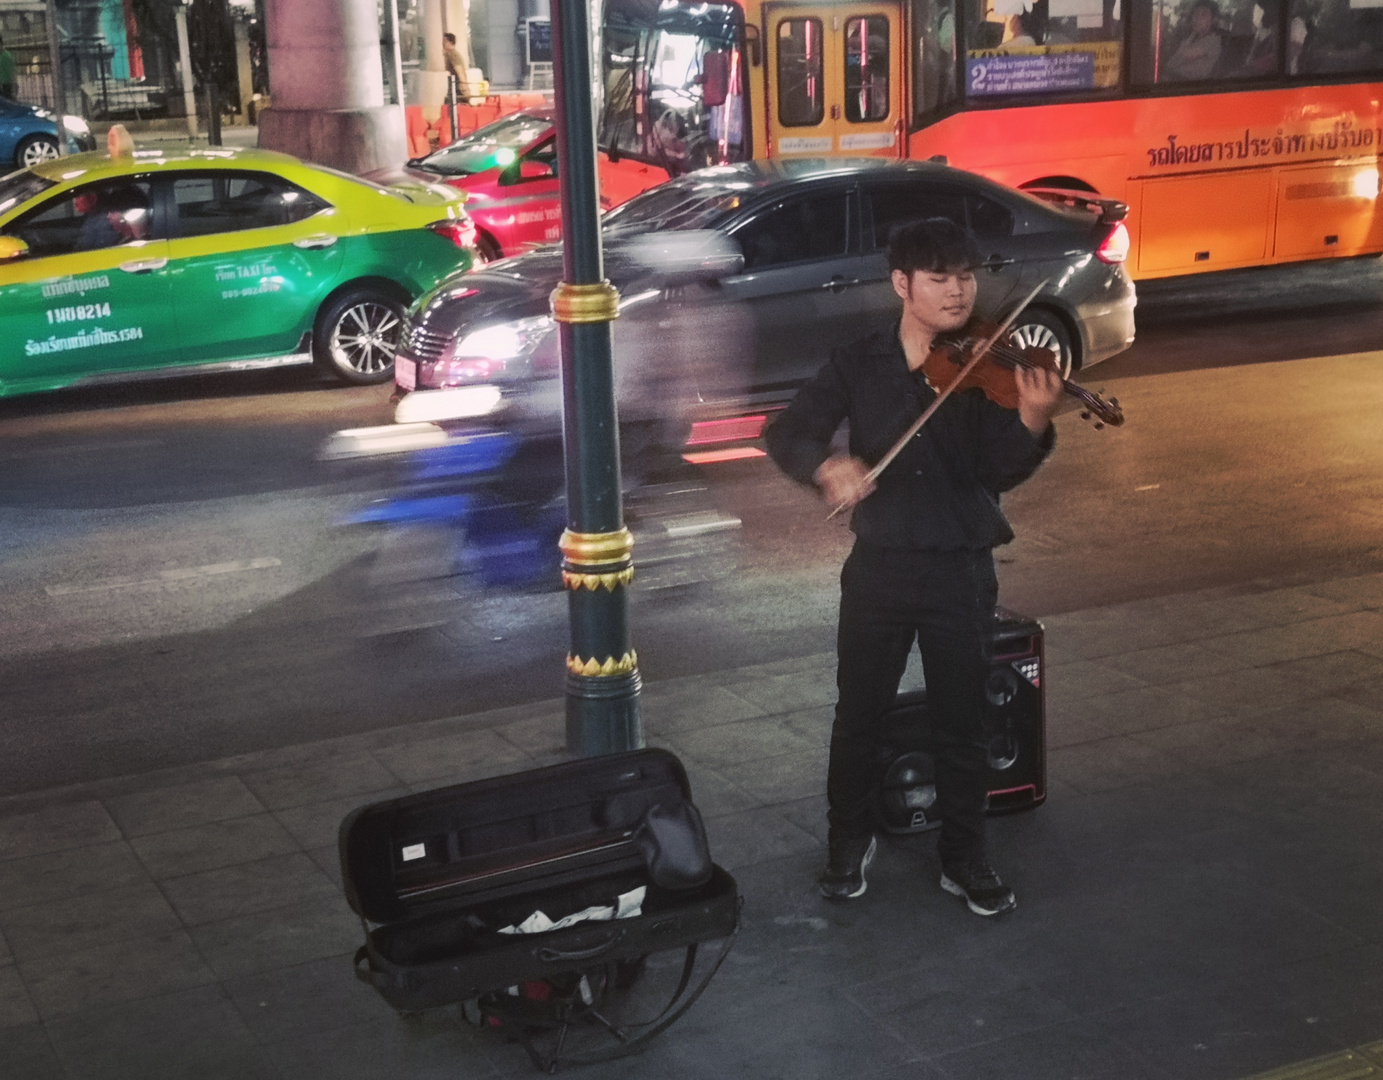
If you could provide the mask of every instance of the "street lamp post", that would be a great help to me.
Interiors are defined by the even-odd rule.
[[[618,428],[615,405],[610,323],[617,315],[618,293],[603,276],[592,94],[588,0],[554,0],[552,7],[555,105],[563,235],[563,281],[552,294],[552,311],[559,328],[562,375],[567,527],[560,540],[563,582],[568,594],[571,648],[566,661],[566,729],[568,750],[582,756],[639,748],[643,743],[639,704],[641,681],[627,623],[627,590],[633,575],[632,538],[622,518]]]

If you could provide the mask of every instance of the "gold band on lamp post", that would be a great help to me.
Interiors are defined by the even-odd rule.
[[[572,674],[589,677],[609,677],[629,675],[637,669],[637,655],[632,649],[617,659],[611,656],[602,662],[594,658],[587,660],[568,654],[566,663],[568,669]]]
[[[634,568],[630,566],[619,571],[607,573],[581,573],[563,570],[562,577],[564,588],[575,591],[584,588],[592,592],[602,587],[611,592],[618,586],[628,586],[634,578]]]
[[[575,324],[610,322],[618,316],[619,292],[607,280],[592,284],[577,285],[561,282],[549,297],[553,318],[559,322]]]
[[[627,526],[615,531],[600,533],[579,533],[568,529],[563,532],[559,541],[559,546],[566,563],[577,569],[616,564],[629,561],[632,556],[633,538]]]

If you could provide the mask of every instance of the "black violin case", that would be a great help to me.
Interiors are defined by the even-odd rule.
[[[668,1007],[637,1039],[598,1013],[595,1018],[617,1038],[618,1046],[595,1055],[560,1058],[567,1021],[593,1003],[586,983],[570,1017],[557,1016],[558,1054],[544,1058],[525,1037],[533,1061],[548,1072],[565,1061],[598,1060],[626,1053],[666,1027],[692,1004],[723,959],[737,930],[740,903],[735,879],[712,862],[682,763],[666,750],[647,749],[586,759],[437,789],[357,808],[340,823],[339,849],[346,899],[365,925],[366,939],[355,958],[356,974],[402,1014],[454,1003],[480,1001],[482,1010],[531,1034],[531,1025],[515,1023],[503,1010],[524,983],[572,987],[575,973],[635,965],[650,954],[684,947],[687,951],[681,984]],[[605,906],[640,886],[646,889],[639,915],[605,921],[586,921],[537,933],[501,933],[540,911],[554,921],[592,906]],[[716,964],[679,1008],[673,1009],[690,982],[699,942],[725,939]]]

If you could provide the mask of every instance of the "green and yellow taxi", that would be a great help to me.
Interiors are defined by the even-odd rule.
[[[384,187],[266,150],[216,149],[90,153],[50,160],[0,178],[0,397],[91,382],[222,369],[250,369],[311,362],[348,383],[388,382],[408,305],[450,273],[471,268],[476,233],[456,191],[439,185],[407,184]]]

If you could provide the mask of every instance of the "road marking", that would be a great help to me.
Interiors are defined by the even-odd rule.
[[[115,578],[84,585],[55,585],[45,586],[45,592],[52,597],[113,591],[124,589],[158,587],[176,584],[195,583],[230,574],[274,568],[281,566],[281,560],[271,557],[259,557],[251,559],[162,571],[156,577],[139,579]]]
[[[1159,489],[1161,484],[1150,484],[1135,487],[1134,492],[1140,492]]]

